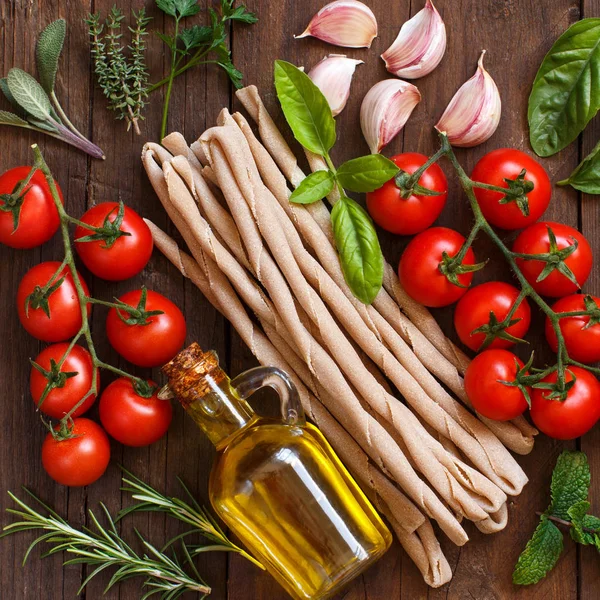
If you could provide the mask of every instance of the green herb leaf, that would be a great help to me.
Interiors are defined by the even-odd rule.
[[[573,451],[564,451],[558,458],[552,477],[551,489],[552,501],[547,513],[565,520],[570,518],[568,511],[574,504],[587,500],[588,496],[591,477],[587,457],[583,452]]]
[[[246,7],[242,5],[235,9],[232,13],[225,17],[226,20],[230,20],[250,24],[255,24],[258,20],[257,16],[253,12],[247,11]]]
[[[336,140],[335,123],[329,104],[319,89],[306,74],[290,63],[278,59],[275,63],[275,84],[278,98],[280,102],[286,119],[296,139],[307,149],[321,156],[325,156],[333,146]]]
[[[301,204],[310,204],[320,200],[327,196],[333,190],[334,184],[334,176],[330,171],[320,170],[308,175],[293,192],[290,197],[290,202]]]
[[[394,177],[400,170],[392,161],[380,154],[373,154],[350,160],[342,164],[337,171],[337,178],[341,185],[346,189],[356,192],[370,192],[379,188],[385,183]]]
[[[519,557],[512,576],[513,583],[520,585],[530,585],[539,582],[557,563],[563,548],[563,536],[559,529],[544,515],[543,515],[532,537]]]
[[[193,27],[180,31],[179,38],[185,46],[186,50],[190,50],[199,46],[208,44],[213,38],[213,31],[211,27],[194,25]]]
[[[334,205],[331,215],[334,235],[345,279],[355,296],[365,304],[370,304],[377,295],[382,285],[383,277],[383,258],[377,235],[370,217],[361,206],[349,198],[343,197]]]
[[[0,124],[18,126],[25,127],[29,124],[16,114],[6,111],[0,110]]]
[[[40,82],[44,90],[50,95],[54,90],[56,75],[58,68],[58,63],[66,35],[66,21],[63,19],[59,19],[49,24],[41,33],[37,41],[36,52],[36,61]]]
[[[549,156],[559,151],[572,142],[594,116],[600,107],[600,81],[597,74],[600,61],[600,18],[587,18],[573,24],[556,41],[544,59],[535,78],[528,104],[528,118],[530,129],[530,141],[535,152],[540,156]]]
[[[233,64],[230,60],[227,62],[219,62],[218,64],[225,70],[229,77],[232,83],[236,89],[240,89],[242,86],[243,75]]]
[[[28,113],[41,120],[47,120],[50,116],[51,106],[50,101],[44,90],[41,86],[32,76],[18,68],[13,68],[8,72],[7,81],[8,87],[16,102]]]
[[[158,8],[167,14],[179,20],[186,17],[196,15],[201,9],[196,0],[156,0],[156,4]]]
[[[600,141],[593,149],[589,155],[581,162],[566,180],[559,181],[557,185],[570,185],[574,188],[585,193],[592,194],[600,194]]]

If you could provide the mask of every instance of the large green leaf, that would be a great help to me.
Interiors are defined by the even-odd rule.
[[[47,120],[50,116],[51,106],[49,98],[42,87],[32,76],[18,68],[13,68],[8,72],[7,79],[8,87],[15,101],[28,113],[34,117],[41,120]]]
[[[343,197],[334,205],[331,215],[334,234],[343,272],[346,280],[354,295],[365,304],[370,304],[376,297],[382,285],[383,277],[383,258],[377,235],[370,217],[362,207],[348,197]]]
[[[399,169],[392,161],[380,154],[373,154],[353,159],[344,163],[338,168],[337,173],[338,180],[343,188],[356,192],[370,192],[379,188],[385,183],[391,179],[398,173]]]
[[[538,156],[549,156],[563,149],[575,139],[600,108],[600,18],[588,18],[575,23],[560,36],[544,59],[535,78],[529,99],[528,112],[531,145]]]
[[[568,179],[558,182],[558,185],[570,185],[578,190],[588,194],[600,194],[600,141],[593,149],[589,155],[583,160],[571,174]]]
[[[334,186],[335,181],[331,172],[324,170],[319,170],[306,177],[292,193],[290,199],[291,202],[301,204],[310,204],[318,201],[330,194]]]
[[[58,63],[63,46],[66,34],[66,23],[64,19],[58,19],[47,26],[40,34],[36,47],[36,61],[40,83],[47,94],[52,94],[54,89]]]
[[[564,451],[559,456],[552,476],[551,489],[552,501],[548,510],[548,514],[567,520],[571,519],[567,511],[575,504],[587,500],[588,496],[591,478],[590,470],[586,455],[582,452],[576,451]]]
[[[335,122],[328,103],[320,90],[305,73],[290,63],[277,59],[274,70],[277,95],[286,119],[296,139],[307,149],[322,156],[326,155],[334,144],[336,139]]]

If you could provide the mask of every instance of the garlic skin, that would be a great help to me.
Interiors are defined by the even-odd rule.
[[[297,39],[309,36],[315,37],[321,40],[337,46],[356,48],[364,47],[369,48],[373,40],[377,35],[377,24],[375,16],[369,7],[357,0],[336,0],[320,9],[312,19],[303,33],[293,37]]]
[[[332,54],[323,59],[311,69],[308,75],[313,82],[321,91],[327,100],[335,118],[344,108],[348,99],[353,75],[357,65],[364,64],[363,60],[357,60],[348,58],[344,55]]]
[[[363,100],[360,112],[361,129],[372,154],[377,153],[393,139],[403,127],[414,109],[421,99],[421,95],[417,87],[410,83],[396,79],[387,79],[377,83],[368,91]]]
[[[401,78],[414,79],[422,77],[432,72],[442,60],[446,47],[446,30],[444,22],[431,0],[426,0],[425,7],[409,20],[403,24],[395,41],[381,56],[384,61],[389,72]]]
[[[479,59],[477,70],[474,76],[462,85],[450,102],[435,127],[438,131],[447,135],[449,141],[453,146],[462,147],[472,147],[484,142],[492,136],[499,124],[501,113],[501,101],[498,89],[492,78],[483,66],[484,49]]]

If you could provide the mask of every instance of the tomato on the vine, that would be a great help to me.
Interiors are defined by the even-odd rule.
[[[54,261],[48,261],[35,266],[26,273],[21,281],[17,291],[17,307],[19,319],[27,332],[37,339],[47,342],[59,342],[74,336],[80,330],[82,323],[81,309],[74,281],[67,265],[54,280],[47,290],[43,290],[60,268],[61,263]],[[80,279],[85,295],[89,295],[89,290],[80,275]],[[88,303],[88,316],[91,311],[91,307]]]
[[[147,264],[152,253],[153,245],[152,235],[149,228],[142,218],[132,209],[116,202],[105,202],[90,209],[79,219],[90,226],[102,229],[101,233],[78,225],[75,231],[75,247],[84,264],[95,275],[106,280],[118,281],[127,279],[139,273]]]
[[[567,383],[572,381],[575,375],[575,383],[567,392],[566,400],[554,399],[549,399],[550,389],[533,388],[531,411],[531,417],[536,427],[545,434],[555,439],[566,440],[574,439],[583,435],[591,429],[600,418],[600,383],[597,378],[588,371],[580,367],[570,366],[564,375]],[[556,383],[558,376],[556,370],[541,381],[544,383]]]
[[[120,303],[136,308],[137,313],[131,313],[126,310],[111,308],[107,316],[106,329],[109,342],[118,353],[134,365],[145,367],[156,367],[167,363],[173,358],[184,344],[186,333],[186,324],[183,314],[175,304],[157,292],[142,289],[129,292],[119,298]]]
[[[552,297],[560,297],[575,293],[585,283],[591,271],[593,259],[591,248],[584,236],[577,230],[567,225],[551,222],[540,222],[532,225],[519,234],[515,241],[512,249],[515,253],[531,255],[549,254],[551,258],[550,263],[541,260],[533,259],[516,258],[517,265],[531,286],[541,295]]]
[[[376,223],[384,229],[392,233],[403,235],[412,235],[420,232],[431,226],[440,214],[446,202],[447,196],[447,180],[440,166],[434,163],[426,169],[419,179],[418,186],[437,193],[433,195],[425,195],[414,192],[407,198],[403,198],[401,189],[396,185],[395,179],[391,179],[376,191],[368,193],[366,199],[368,212]],[[420,153],[410,152],[391,157],[392,161],[405,172],[411,175],[427,161],[428,157]]]
[[[600,361],[600,322],[596,317],[591,324],[589,315],[560,318],[559,323],[569,357],[576,361],[587,364],[595,363]],[[594,307],[597,311],[600,307],[600,298],[581,294],[576,294],[559,299],[551,308],[556,313],[561,313],[584,311]],[[546,318],[545,333],[548,342],[555,353],[558,349],[558,341],[550,319]]]
[[[512,198],[495,191],[475,187],[474,192],[483,214],[490,224],[506,230],[521,229],[537,221],[547,209],[551,198],[551,182],[544,168],[535,160],[527,154],[519,150],[507,148],[501,148],[488,153],[478,161],[471,175],[471,180],[498,187],[503,187],[520,194]]]
[[[519,290],[513,286],[503,282],[493,281],[478,285],[468,290],[466,294],[459,300],[454,313],[454,325],[461,342],[474,351],[479,351],[486,340],[487,336],[496,333],[496,337],[488,344],[487,348],[509,348],[517,341],[511,338],[523,338],[528,332],[531,320],[531,312],[530,307],[526,299],[522,300],[511,318],[513,324],[503,329],[499,326],[506,318],[519,296]],[[473,333],[483,327],[484,331]]]
[[[527,409],[528,405],[525,395],[518,385],[508,385],[502,382],[512,383],[516,381],[517,375],[524,366],[521,360],[511,352],[501,349],[494,349],[484,351],[475,357],[466,370],[464,382],[467,395],[475,410],[483,416],[493,420],[504,421],[515,418],[523,413]]]
[[[52,433],[48,433],[42,445],[42,464],[49,476],[60,484],[73,487],[79,487],[91,484],[100,478],[105,472],[110,460],[110,442],[104,430],[96,423],[86,418],[75,418],[72,424],[72,437],[62,440],[55,439]],[[55,428],[58,431],[62,425],[58,424]]]
[[[424,231],[413,238],[406,248],[401,258],[398,271],[401,284],[409,295],[418,302],[429,307],[442,307],[453,303],[464,295],[472,280],[473,274],[471,271],[457,274],[457,280],[460,285],[451,282],[441,270],[445,253],[449,258],[456,257],[466,239],[461,234],[451,229],[440,227],[434,227]],[[469,247],[461,264],[468,266],[475,264],[475,256],[473,250]]]
[[[75,345],[66,357],[59,371],[57,366],[68,348],[69,343],[59,343],[47,347],[37,356],[31,369],[30,378],[30,388],[33,399],[41,412],[56,419],[61,419],[87,394],[92,385],[93,365],[92,358],[88,350],[79,345]],[[71,416],[77,417],[85,413],[94,403],[96,396],[92,393]],[[39,406],[39,402],[50,380],[54,385]],[[97,383],[99,380],[99,369],[97,369]]]
[[[60,224],[60,219],[48,185],[42,172],[38,170],[34,173],[30,181],[20,194],[15,194],[20,182],[26,179],[32,168],[27,166],[10,169],[0,176],[0,242],[13,248],[22,249],[28,249],[36,247],[48,241],[58,229]],[[61,203],[64,195],[55,181]]]
[[[170,425],[172,417],[172,406],[168,400],[160,400],[157,395],[156,385],[151,381],[147,381],[149,397],[139,394],[131,380],[123,377],[111,383],[102,394],[99,403],[100,419],[104,428],[108,434],[126,446],[140,447],[149,445],[160,439],[167,431]]]

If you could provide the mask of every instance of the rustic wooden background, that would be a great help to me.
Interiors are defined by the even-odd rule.
[[[63,190],[68,211],[76,217],[97,202],[121,199],[161,226],[172,230],[138,160],[144,141],[158,138],[162,91],[151,98],[140,138],[126,132],[123,123],[114,121],[92,79],[86,29],[82,21],[91,10],[106,13],[115,0],[0,0],[0,74],[14,65],[34,73],[34,46],[39,30],[60,16],[68,20],[68,34],[58,79],[59,96],[71,119],[106,151],[106,161],[91,160],[70,147],[46,137],[31,135],[9,127],[0,127],[0,171],[31,162],[30,143],[38,142]],[[86,489],[68,489],[51,482],[40,465],[40,448],[45,433],[35,413],[28,389],[29,363],[42,346],[21,329],[14,307],[14,296],[21,277],[33,264],[62,257],[59,238],[38,249],[20,252],[0,247],[0,289],[3,311],[0,321],[0,510],[8,506],[6,491],[28,486],[74,523],[86,523],[86,511],[104,501],[113,514],[129,501],[119,490],[119,463],[162,490],[179,493],[176,477],[181,476],[201,501],[207,502],[207,479],[213,456],[211,445],[178,408],[168,437],[146,449],[126,449],[114,442],[112,464],[102,480]],[[487,48],[486,65],[498,84],[504,105],[500,127],[488,143],[458,154],[468,171],[485,152],[506,145],[529,151],[525,104],[536,69],[557,36],[579,18],[600,15],[600,0],[437,0],[448,30],[448,50],[439,68],[416,83],[424,97],[401,135],[385,149],[388,155],[405,150],[431,153],[436,143],[432,127],[457,88],[473,74],[480,49]],[[521,590],[511,584],[512,566],[536,524],[535,511],[547,507],[550,473],[560,450],[577,446],[588,453],[593,471],[592,507],[600,512],[600,432],[600,427],[579,442],[564,444],[540,437],[532,454],[519,459],[531,480],[524,493],[510,503],[510,522],[505,531],[489,537],[468,526],[472,540],[460,550],[443,541],[455,575],[451,583],[438,590],[430,590],[396,543],[382,560],[340,596],[348,600],[471,598],[481,600],[514,598],[572,600],[597,598],[600,575],[598,554],[588,548],[578,548],[566,537],[564,556],[550,576],[535,587]],[[236,28],[232,35],[233,57],[248,83],[256,83],[281,124],[272,83],[272,63],[277,57],[311,68],[323,55],[341,50],[312,39],[293,40],[325,0],[247,0],[261,20],[257,26]],[[94,295],[108,299],[142,283],[167,295],[185,311],[189,328],[188,338],[218,351],[227,370],[234,376],[256,362],[228,325],[187,281],[163,258],[156,254],[142,276],[117,285],[96,280],[83,271]],[[422,8],[423,0],[367,0],[379,20],[380,32],[371,49],[347,52],[366,61],[357,70],[349,104],[338,120],[339,141],[333,154],[338,162],[368,151],[359,129],[359,102],[371,85],[387,75],[378,55],[391,44],[402,22]],[[60,555],[41,561],[37,550],[23,569],[20,562],[32,536],[24,535],[0,540],[0,598],[55,600],[74,598],[86,570],[75,566],[62,569]],[[169,126],[192,141],[214,123],[221,106],[237,108],[227,78],[215,69],[200,67],[175,80]],[[198,566],[213,589],[214,600],[277,600],[285,597],[274,581],[238,557],[219,553],[203,556]],[[557,187],[546,218],[581,227],[600,261],[600,200]],[[580,140],[544,163],[554,182],[565,177],[599,139],[600,122],[595,120]],[[157,544],[180,531],[176,523],[139,514],[122,522],[123,535],[131,536],[135,526]],[[450,197],[439,223],[466,232],[470,222],[469,209],[448,169]],[[493,259],[475,281],[511,277],[498,255],[486,240],[476,241],[476,255]],[[100,357],[121,364],[104,337],[104,311],[98,307],[93,314],[93,328]],[[172,23],[148,0],[117,0],[124,11],[145,5],[153,20],[150,29],[168,30]],[[153,81],[166,73],[167,60],[160,41],[152,35],[148,57]],[[386,257],[395,265],[408,239],[381,234]],[[529,339],[540,360],[551,359],[541,335],[542,320],[537,316]],[[139,598],[139,581],[130,581],[106,595],[110,600]],[[87,587],[82,596],[93,600],[100,598],[108,577],[101,576]],[[450,308],[435,313],[447,333],[453,337]],[[600,271],[596,266],[585,290],[600,295]],[[203,12],[189,21],[201,23],[207,15]]]

